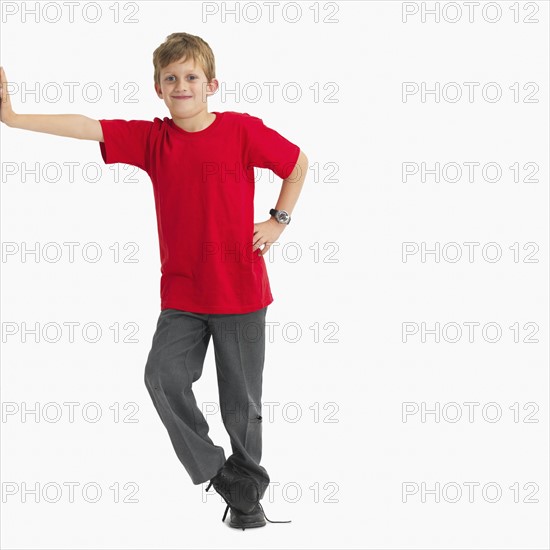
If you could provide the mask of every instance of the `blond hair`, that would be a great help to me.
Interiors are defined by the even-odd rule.
[[[154,80],[156,84],[160,85],[160,71],[170,64],[183,58],[186,60],[191,59],[196,63],[200,64],[204,72],[208,83],[215,78],[215,62],[214,55],[209,45],[200,37],[186,33],[171,33],[162,44],[156,48],[153,54],[154,76]]]

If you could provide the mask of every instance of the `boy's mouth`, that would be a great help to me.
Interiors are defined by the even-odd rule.
[[[192,96],[189,96],[181,95],[179,96],[172,96],[173,99],[183,100],[192,98]]]

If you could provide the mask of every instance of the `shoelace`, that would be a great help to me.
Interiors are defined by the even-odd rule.
[[[258,504],[266,520],[271,523],[289,523],[292,521],[290,520],[277,520],[279,521],[273,520],[273,521],[267,518],[267,517],[263,508],[262,504],[259,501]]]

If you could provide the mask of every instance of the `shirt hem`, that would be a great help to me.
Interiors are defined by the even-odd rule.
[[[234,314],[251,313],[264,308],[273,303],[274,299],[272,298],[258,305],[259,304],[245,306],[241,306],[240,308],[228,308],[227,306],[203,308],[195,308],[195,306],[186,305],[179,302],[175,303],[175,302],[168,301],[161,303],[161,311],[167,309],[176,309],[192,313],[203,314]]]

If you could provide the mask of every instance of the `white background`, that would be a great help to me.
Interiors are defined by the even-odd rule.
[[[113,168],[102,163],[98,144],[1,127],[2,301],[2,547],[12,549],[346,548],[413,549],[451,548],[548,549],[548,2],[519,2],[514,23],[513,2],[493,2],[502,12],[496,23],[477,6],[471,23],[464,3],[457,23],[451,8],[439,22],[413,14],[404,22],[401,1],[316,3],[300,3],[302,13],[293,24],[295,8],[276,6],[274,21],[260,2],[260,22],[252,23],[253,11],[235,15],[203,17],[201,2],[137,2],[119,4],[120,18],[132,17],[137,23],[114,22],[113,2],[101,2],[102,16],[94,23],[84,21],[81,2],[71,24],[67,7],[58,2],[37,22],[32,14],[23,22],[23,4],[4,1],[0,60],[13,87],[12,104],[18,113],[81,113],[94,118],[151,119],[170,115],[153,90],[152,52],[170,33],[184,31],[204,37],[216,55],[217,77],[229,90],[248,85],[250,97],[218,94],[209,100],[209,111],[247,111],[305,150],[311,167],[293,218],[268,266],[274,299],[267,316],[275,335],[267,345],[263,399],[265,408],[263,464],[271,475],[272,491],[262,502],[269,519],[293,521],[241,532],[220,523],[225,506],[220,497],[192,484],[175,453],[143,383],[143,372],[159,312],[160,267],[152,186],[148,176],[139,170],[133,182],[114,181]],[[472,182],[465,175],[457,182],[401,176],[402,163],[495,163],[503,169],[499,181],[486,181],[478,168]],[[434,89],[436,84],[478,82],[473,101],[415,95],[402,99],[403,81]],[[255,221],[265,221],[279,194],[280,180],[264,170],[256,186]],[[463,258],[415,255],[402,262],[402,243],[461,243]],[[452,407],[436,422],[433,415],[402,418],[402,403],[462,404],[463,418],[452,423]],[[49,163],[78,162],[73,182],[67,170],[54,182],[21,175],[22,164]],[[436,343],[433,335],[401,337],[403,322],[460,325],[465,331],[455,344],[451,329]],[[199,403],[217,402],[213,348],[209,348],[202,379],[194,386]],[[22,247],[41,249],[56,242],[63,254],[57,261],[21,254]],[[137,242],[136,264],[114,260],[111,246]],[[208,416],[213,440],[229,451],[229,440],[218,414]],[[433,493],[402,498],[403,483],[441,489],[438,503]],[[112,406],[137,403],[136,423],[123,422],[130,408],[115,423]],[[494,263],[482,258],[481,247],[490,242],[499,243],[503,257]],[[493,401],[502,409],[502,419],[492,423],[482,416],[482,406]],[[98,343],[86,342],[81,327],[96,322],[103,331]],[[81,256],[86,243],[97,243],[104,256],[95,264]],[[81,177],[85,163],[100,165],[103,174],[95,184]],[[491,103],[480,92],[489,81],[499,84],[503,97]],[[89,482],[103,489],[98,503],[86,502],[81,490]],[[488,322],[503,328],[499,342],[490,343],[480,330]],[[103,415],[96,423],[82,417],[83,405],[96,402]],[[122,498],[131,496],[130,482],[138,488],[134,503],[115,502],[111,487],[119,483]],[[296,243],[303,256],[294,262],[280,254],[284,243]],[[83,97],[82,88],[94,82],[104,93],[97,103]],[[503,490],[497,503],[483,497],[481,488],[491,482]],[[280,92],[290,82],[303,92],[295,103]],[[137,83],[136,103],[124,102],[126,83]],[[537,324],[536,343],[526,343],[526,322]],[[525,103],[528,83],[537,83],[536,103]],[[537,244],[536,263],[524,262],[529,242]],[[133,343],[115,342],[112,328],[116,324]],[[536,403],[535,422],[526,422],[525,403]],[[481,242],[469,263],[463,242]],[[526,181],[526,162],[538,165],[535,181]],[[54,416],[56,402],[63,412],[58,422],[47,422],[43,412]],[[470,343],[464,323],[480,323]],[[265,82],[280,82],[270,103]],[[479,402],[471,423],[464,402]],[[66,242],[80,243],[71,263]],[[74,423],[68,417],[67,402],[77,403]],[[510,246],[519,242],[521,261],[515,262]],[[73,343],[64,323],[78,323]],[[470,503],[465,483],[479,483]],[[514,182],[509,166],[520,165],[520,181]],[[41,492],[23,499],[24,484]],[[39,90],[38,97],[20,92],[23,85]],[[77,83],[74,101],[68,96],[68,82]],[[510,488],[516,482],[521,490],[517,504]],[[71,503],[66,483],[78,484]],[[122,96],[116,101],[110,88],[118,83]],[[513,323],[519,323],[520,342],[514,342]],[[434,8],[434,2],[411,4],[414,8]],[[38,417],[20,414],[38,405]],[[519,423],[508,407],[519,404]],[[56,6],[63,10],[60,21],[53,22]],[[255,84],[264,94],[253,102]],[[513,84],[518,83],[519,101],[514,101]],[[55,487],[66,489],[55,503]],[[464,492],[453,504],[456,485]],[[295,325],[303,332],[294,343]]]

